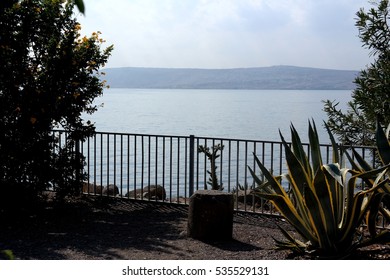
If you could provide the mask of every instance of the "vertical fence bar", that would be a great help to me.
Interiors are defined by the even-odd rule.
[[[123,194],[123,163],[123,135],[120,135],[120,144],[121,148],[120,149],[120,195],[122,198]]]
[[[155,141],[155,148],[154,167],[154,184],[157,188],[158,182],[158,145],[159,137],[157,136],[154,137]],[[158,196],[156,195],[155,194],[155,198],[156,202],[158,200]]]
[[[100,141],[100,148],[101,146],[100,153],[100,185],[103,186],[103,167],[104,169],[103,164],[103,134],[101,134]]]
[[[127,135],[127,187],[126,194],[127,198],[129,195],[128,195],[130,191],[130,150],[131,152],[130,145],[130,135]]]
[[[170,139],[170,150],[169,167],[169,177],[170,187],[169,191],[170,197],[170,202],[172,202],[172,193],[173,175],[173,144],[173,140],[172,136],[168,139]]]
[[[114,140],[113,138],[114,144],[114,150],[113,155],[114,159],[113,176],[113,184],[116,185],[116,175],[117,159],[117,155],[116,151],[117,149],[116,144],[117,146],[117,141],[116,134],[114,134]],[[109,187],[109,185],[107,182],[107,191],[108,189]],[[107,192],[108,196],[109,195],[109,191],[108,190]],[[115,189],[114,192],[115,194]]]
[[[109,171],[110,165],[110,140],[109,142],[110,138],[109,138],[110,136],[107,132],[106,137],[107,135],[107,149],[106,153],[107,152],[106,156],[107,156],[106,162],[107,166],[106,170],[107,174],[106,173],[107,181],[106,186],[108,186],[110,181],[109,177],[110,175],[110,169]],[[108,191],[107,194],[108,196]]]
[[[149,134],[148,139],[148,193],[150,192],[151,178],[151,137]],[[150,201],[150,196],[149,199]]]
[[[228,192],[232,191],[231,190],[231,186],[230,182],[231,178],[231,140],[228,140]]]
[[[143,195],[144,179],[144,167],[145,163],[144,156],[145,153],[144,148],[144,136],[141,136],[141,200],[143,199]]]
[[[134,136],[134,187],[133,185],[134,195],[133,197],[135,200],[136,196],[136,192],[137,176],[137,136]]]
[[[87,141],[87,164],[86,162],[87,166],[87,175],[88,173],[87,179],[87,183],[89,187],[90,181],[90,176],[89,178],[90,170],[90,140],[92,139],[88,138]],[[82,193],[82,190],[81,191]]]
[[[183,138],[184,144],[184,174],[183,172],[184,180],[184,196],[185,198],[188,194],[188,162],[189,158],[188,151],[189,147],[188,138],[186,137],[187,138]],[[178,196],[179,198],[179,193]]]
[[[94,188],[96,188],[97,174],[97,158],[96,160],[97,154],[97,134],[95,134],[93,140],[94,138]],[[88,173],[88,177],[89,179],[89,175]]]
[[[195,157],[194,159],[195,147],[195,137],[194,135],[190,135],[189,152],[189,194],[190,198],[193,194],[194,192],[194,173]]]
[[[224,145],[223,144],[223,140],[220,140],[221,149],[220,156],[220,185],[222,189],[223,187],[223,153],[224,155],[223,150]]]
[[[176,201],[177,203],[179,202],[180,184],[180,138],[177,138],[177,184],[176,197],[177,197]]]
[[[196,143],[196,148],[194,147],[194,151],[196,149],[196,175],[197,181],[196,186],[196,190],[200,189],[199,188],[199,170],[200,172],[199,167],[200,163],[199,162],[199,154],[197,152],[197,147],[199,147],[199,138],[197,138]]]
[[[162,139],[163,143],[161,144],[163,144],[162,153],[162,185],[164,188],[164,190],[166,186],[165,181],[165,171],[166,173],[165,168],[166,168],[165,164],[166,158],[165,159],[166,155],[166,139],[163,135]]]

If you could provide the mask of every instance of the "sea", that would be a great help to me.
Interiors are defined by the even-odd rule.
[[[267,141],[279,141],[281,132],[286,139],[290,139],[290,126],[293,125],[299,133],[302,141],[307,141],[308,122],[314,119],[320,138],[320,142],[324,144],[329,143],[329,138],[322,122],[328,119],[324,109],[324,99],[339,102],[338,107],[343,110],[347,109],[347,104],[351,99],[352,90],[241,90],[189,89],[145,89],[113,88],[105,90],[103,95],[95,100],[95,104],[99,106],[98,111],[93,114],[83,117],[95,123],[96,131],[160,135],[212,137],[219,138],[256,140]]]
[[[88,156],[86,170],[89,175],[89,182],[105,185],[113,184],[118,186],[124,196],[129,190],[139,189],[152,184],[161,184],[169,193],[170,199],[189,196],[189,183],[187,146],[183,141],[179,143],[176,137],[153,137],[157,136],[179,136],[183,139],[191,135],[201,138],[220,138],[226,146],[221,153],[218,164],[219,179],[225,190],[231,191],[239,185],[252,185],[253,181],[246,166],[250,165],[255,169],[254,153],[261,158],[266,166],[281,173],[285,172],[285,167],[282,163],[283,154],[278,145],[255,145],[254,141],[274,142],[280,141],[279,130],[286,140],[290,140],[290,125],[294,126],[300,135],[302,142],[308,142],[308,125],[311,120],[315,121],[321,144],[330,144],[329,138],[322,122],[328,119],[324,109],[324,100],[331,100],[339,103],[339,108],[345,110],[353,92],[346,90],[223,90],[177,89],[145,89],[113,88],[105,90],[104,94],[95,100],[95,104],[99,107],[97,112],[83,117],[95,123],[97,132],[110,132],[132,134],[131,139],[105,134],[84,143],[83,150]],[[205,155],[195,152],[195,189],[202,189],[206,184],[209,167]],[[141,135],[154,135],[147,138]],[[250,141],[233,141],[235,140],[252,140]]]

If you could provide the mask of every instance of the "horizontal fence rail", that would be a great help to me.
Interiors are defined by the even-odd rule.
[[[212,147],[219,145],[223,148],[218,153],[215,163],[218,182],[224,192],[234,193],[236,210],[275,214],[273,207],[265,201],[253,195],[252,190],[255,186],[254,180],[249,172],[248,165],[259,175],[259,170],[256,165],[254,155],[270,170],[276,175],[287,173],[282,142],[219,138],[188,136],[175,136],[117,133],[97,132],[75,147],[83,153],[85,160],[85,166],[84,171],[88,178],[83,187],[83,192],[92,195],[100,195],[115,196],[123,198],[171,203],[181,203],[188,204],[189,198],[196,190],[212,189],[208,183],[211,170],[211,162],[204,152],[199,152],[199,147],[208,147],[212,152]],[[375,163],[375,154],[372,147],[353,147],[368,162]],[[332,145],[321,145],[324,163],[332,162]],[[67,135],[67,131],[54,131],[54,135],[61,145]],[[288,183],[282,181],[283,186],[288,190]],[[309,144],[304,144],[309,152]]]

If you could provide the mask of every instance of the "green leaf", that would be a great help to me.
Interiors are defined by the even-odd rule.
[[[293,153],[295,156],[305,169],[306,172],[309,173],[311,172],[310,167],[310,165],[302,143],[298,133],[293,125],[292,124],[290,128],[291,132],[292,144],[292,149]],[[284,140],[284,139],[281,133],[280,134],[282,141]]]
[[[85,6],[83,0],[74,0],[74,2],[78,9],[82,14],[85,14]]]
[[[287,195],[283,187],[260,161],[256,155],[254,153],[254,158],[256,163],[261,170],[262,173],[266,179],[272,187],[272,190],[276,193],[283,196],[287,196]],[[256,175],[253,170],[249,167],[248,167],[252,176],[257,184],[262,183],[262,182]]]
[[[303,195],[303,191],[304,187],[310,184],[310,179],[302,163],[295,155],[283,137],[282,135],[281,138],[283,145],[285,149],[285,155],[288,168],[292,182],[292,183],[297,189],[297,195]],[[297,149],[300,150],[300,148]]]
[[[379,155],[383,164],[385,165],[390,164],[390,144],[387,137],[385,133],[382,129],[380,125],[379,120],[377,123],[376,138],[376,142]]]
[[[334,243],[332,246],[332,242],[329,237],[325,223],[326,223],[325,215],[323,211],[318,198],[311,188],[307,187],[305,190],[305,201],[308,209],[308,213],[311,220],[311,227],[316,234],[317,239],[320,247],[329,250],[334,250]]]
[[[316,244],[318,239],[317,238],[310,227],[307,224],[298,213],[294,207],[290,199],[286,196],[279,195],[275,194],[271,194],[259,193],[259,196],[271,201],[275,207],[283,216],[297,231],[297,232],[307,240],[311,241],[312,243]]]
[[[378,193],[376,194],[375,194],[372,200],[372,202],[368,210],[366,219],[366,223],[371,236],[374,237],[377,235],[377,228],[376,219],[378,215],[381,203],[382,200],[385,195],[385,193]]]
[[[306,244],[301,241],[296,239],[290,234],[288,232],[278,225],[277,224],[278,227],[281,231],[284,236],[288,241],[287,242],[276,240],[278,239],[273,238],[280,249],[290,249],[298,253],[302,254],[304,253],[307,246]]]
[[[352,149],[352,150],[354,157],[358,163],[359,165],[359,166],[358,166],[349,154],[350,153],[345,153],[351,164],[353,169],[359,170],[362,169],[365,171],[368,171],[373,169],[373,167],[365,161],[363,157],[353,148]],[[360,166],[360,168],[358,167]]]
[[[320,169],[323,163],[322,162],[321,150],[320,147],[318,135],[316,127],[314,121],[313,122],[313,127],[310,122],[309,125],[309,138],[311,153],[312,162],[313,170],[314,174]]]
[[[292,151],[285,140],[281,134],[282,143],[285,149],[285,155],[288,168],[289,172],[289,180],[291,185],[291,189],[293,193],[295,198],[295,202],[297,203],[297,211],[301,214],[303,219],[305,220],[307,224],[310,223],[308,214],[305,210],[304,199],[304,190],[306,186],[311,186],[311,180],[307,174],[304,167]],[[297,145],[297,150],[301,150],[302,146]],[[304,160],[308,162],[306,156],[304,156]]]
[[[336,218],[338,215],[338,210],[334,203],[333,199],[332,192],[326,178],[326,177],[321,167],[316,174],[314,182],[315,192],[321,207],[325,228],[326,226],[326,235],[331,238],[335,238],[337,233],[337,223]]]
[[[339,146],[336,142],[332,133],[328,125],[327,125],[325,121],[324,124],[328,133],[329,137],[331,141],[333,154],[332,161],[334,163],[339,163],[341,162],[341,158],[338,152]]]

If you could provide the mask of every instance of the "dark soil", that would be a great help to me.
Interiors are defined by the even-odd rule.
[[[199,260],[206,259],[264,259],[268,260],[301,259],[290,251],[276,251],[273,238],[284,239],[276,225],[288,226],[282,220],[257,214],[239,213],[234,213],[233,239],[225,241],[202,241],[189,238],[186,233],[187,223],[187,206],[145,202],[138,202],[116,199],[107,199],[88,197],[60,205],[55,204],[39,209],[23,218],[17,218],[10,216],[2,222],[2,227],[0,231],[0,250],[11,249],[17,259],[58,260],[83,260],[116,259],[128,260],[161,259]],[[389,246],[375,245],[350,257],[356,259],[381,259],[390,257]]]

